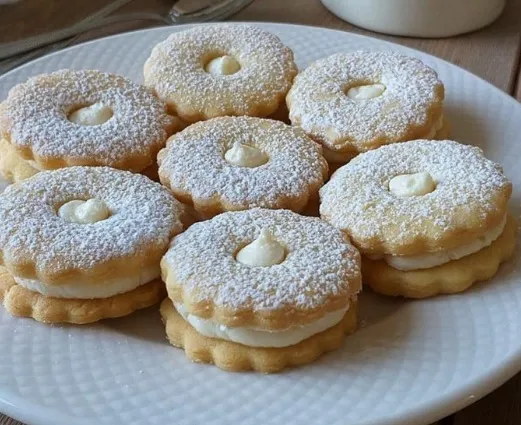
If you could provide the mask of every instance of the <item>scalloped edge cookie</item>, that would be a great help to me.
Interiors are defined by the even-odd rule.
[[[285,368],[299,366],[310,363],[323,354],[336,349],[341,345],[346,335],[355,332],[357,325],[357,301],[352,300],[349,309],[342,320],[338,324],[295,345],[286,347],[278,348],[251,347],[224,340],[206,337],[200,334],[177,313],[171,300],[167,298],[161,304],[160,311],[166,330],[167,339],[173,346],[184,349],[186,357],[196,363],[211,363],[222,369],[235,372],[252,370],[264,373],[272,373],[279,372]]]
[[[209,219],[223,212],[247,210],[256,207],[271,209],[287,209],[300,213],[314,197],[318,197],[318,193],[328,175],[328,165],[322,154],[322,147],[312,140],[299,129],[275,120],[244,116],[238,117],[225,116],[199,122],[172,136],[167,141],[166,147],[158,153],[159,176],[160,182],[171,191],[178,200],[196,210],[202,218]],[[230,146],[230,140],[248,143],[264,152],[269,158],[266,164],[253,168],[237,166],[229,163],[223,158],[225,152]],[[277,181],[283,182],[280,186]]]
[[[11,315],[21,317],[29,317],[43,323],[61,323],[86,324],[98,321],[102,319],[119,317],[127,315],[137,310],[152,306],[166,297],[166,290],[163,282],[159,279],[146,283],[131,291],[107,298],[95,299],[71,299],[47,297],[37,292],[29,290],[17,284],[11,275],[4,267],[0,267],[0,301]]]
[[[286,97],[291,123],[302,127],[307,134],[315,140],[330,148],[363,152],[396,142],[417,139],[429,133],[438,120],[443,117],[443,103],[445,95],[444,85],[439,79],[436,71],[417,58],[395,52],[361,50],[352,52],[337,53],[320,59],[312,63],[297,75]],[[373,83],[386,83],[385,96],[378,96],[378,100],[361,105],[346,99],[347,89]],[[375,121],[376,114],[380,119]]]
[[[174,33],[154,46],[143,67],[144,84],[153,90],[157,97],[166,102],[169,112],[174,113],[187,122],[193,123],[221,116],[249,116],[266,117],[277,113],[278,108],[285,103],[285,98],[298,71],[292,50],[281,41],[277,36],[254,25],[231,23],[218,23],[201,28],[197,27]],[[227,77],[210,75],[204,68],[210,59],[226,54],[234,57],[241,65],[241,70]]]
[[[172,239],[169,249],[160,262],[161,274],[170,299],[183,305],[188,313],[231,327],[247,327],[270,331],[281,330],[300,325],[306,325],[321,318],[326,314],[346,308],[350,299],[360,292],[362,286],[360,268],[360,254],[350,243],[346,234],[317,218],[302,216],[288,210],[251,209],[245,211],[224,213],[210,220],[198,223]],[[287,251],[286,264],[262,268],[252,268],[236,261],[236,253],[257,237],[260,228],[278,228],[274,234]],[[263,282],[260,286],[254,283]]]
[[[34,161],[38,164],[38,168],[49,170],[74,166],[109,166],[120,169],[138,172],[149,166],[157,153],[165,144],[168,137],[184,126],[177,116],[168,115],[166,104],[155,96],[151,90],[120,75],[93,70],[62,69],[54,72],[40,74],[12,87],[0,108],[0,134],[13,148],[22,159]],[[61,114],[83,105],[80,100],[64,100],[61,95],[56,95],[52,102],[48,98],[49,87],[53,89],[60,86],[62,91],[73,86],[73,90],[89,90],[88,96],[92,92],[109,93],[107,102],[116,102],[125,97],[126,107],[139,101],[148,112],[142,116],[151,121],[146,126],[155,128],[157,134],[144,136],[142,131],[136,133],[136,143],[141,142],[145,148],[119,156],[119,153],[129,150],[135,144],[127,144],[125,150],[121,145],[121,140],[108,151],[101,154],[98,149],[92,150],[90,158],[81,153],[73,153],[71,149],[65,152],[56,152],[56,146],[69,146],[64,143],[75,138],[69,134],[63,135],[63,128],[60,138],[56,135],[49,136],[48,131],[40,132],[44,135],[37,144],[35,133],[25,133],[19,129],[41,126],[56,129],[62,121]],[[101,126],[92,126],[90,140],[94,143],[111,145],[112,138],[102,137],[96,128]],[[35,114],[24,115],[29,107],[34,108],[44,108],[42,116]],[[117,121],[130,120],[125,116],[121,115]],[[31,94],[34,98],[32,102],[26,103]],[[46,94],[39,100],[37,94]],[[130,136],[126,135],[123,139],[128,140]],[[34,122],[26,122],[36,117]],[[124,128],[134,128],[128,125]]]
[[[402,271],[391,267],[383,260],[371,260],[364,256],[362,258],[362,264],[363,282],[369,286],[376,292],[391,296],[400,296],[410,298],[424,298],[442,294],[451,294],[464,291],[476,282],[486,280],[495,275],[500,265],[512,256],[516,245],[517,221],[509,214],[508,219],[504,230],[500,237],[489,246],[471,255],[429,269]]]
[[[322,219],[345,231],[350,237],[354,245],[364,254],[384,254],[400,256],[423,254],[451,249],[472,243],[486,232],[500,225],[505,215],[512,192],[512,182],[505,176],[501,165],[487,158],[481,148],[450,140],[415,140],[406,142],[390,144],[359,155],[343,167],[339,168],[328,182],[320,190],[320,213]],[[415,169],[428,170],[436,179],[436,189],[424,196],[403,198],[393,195],[388,188],[388,183],[395,175],[413,173]]]
[[[4,266],[13,276],[41,281],[48,285],[58,285],[74,281],[92,284],[126,276],[140,276],[141,269],[152,267],[156,268],[167,249],[171,238],[183,231],[185,225],[194,221],[185,206],[174,199],[166,188],[142,175],[106,167],[68,167],[59,170],[42,172],[27,180],[10,186],[0,198],[3,221],[1,229],[0,265]],[[62,220],[57,220],[56,212],[62,199],[79,196],[85,199],[99,195],[113,203],[113,207],[119,216],[117,220],[105,222],[104,227],[72,225]],[[75,243],[81,236],[90,242],[83,245]],[[40,237],[35,237],[33,231],[35,227],[40,230]],[[29,220],[33,227],[23,225]],[[49,243],[56,249],[48,250]],[[109,243],[102,242],[112,237]],[[19,208],[22,202],[25,210]],[[118,245],[111,243],[117,239]],[[124,239],[119,235],[127,235]]]

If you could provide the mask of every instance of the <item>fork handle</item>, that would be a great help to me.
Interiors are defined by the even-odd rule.
[[[250,4],[254,0],[226,0],[214,1],[208,5],[208,1],[206,1],[206,6],[202,6],[200,1],[199,6],[194,9],[193,4],[193,0],[181,0],[176,2],[169,13],[169,17],[172,23],[177,24],[183,24],[197,22],[202,22],[222,20],[236,13]]]

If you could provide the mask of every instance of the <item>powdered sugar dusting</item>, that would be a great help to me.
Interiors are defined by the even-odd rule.
[[[319,60],[298,75],[288,95],[288,103],[290,107],[290,118],[293,123],[302,126],[305,131],[332,149],[339,149],[344,146],[353,146],[362,152],[372,148],[371,144],[380,139],[380,144],[401,141],[411,126],[423,126],[436,121],[439,117],[429,116],[429,110],[435,102],[441,102],[443,98],[443,87],[435,72],[417,59],[389,52],[376,52],[361,51],[352,53],[341,53]],[[363,101],[352,100],[345,94],[349,88],[362,84],[373,84],[382,83],[386,88],[382,95],[372,99]]]
[[[180,218],[183,208],[164,187],[141,175],[104,167],[71,167],[53,171],[41,172],[32,178],[11,186],[0,196],[0,245],[6,262],[21,264],[34,261],[38,270],[51,270],[56,273],[61,270],[80,269],[90,269],[111,260],[139,254],[151,248],[167,247],[170,237],[183,229]],[[111,217],[93,224],[80,224],[68,222],[57,215],[57,209],[66,202],[76,199],[85,199],[97,198],[105,202],[111,212]]]
[[[158,95],[180,111],[189,111],[195,115],[201,114],[211,117],[226,115],[247,115],[259,106],[274,105],[272,113],[279,102],[286,94],[297,71],[293,59],[293,53],[276,36],[250,25],[221,24],[209,26],[203,26],[175,33],[155,47],[145,65],[145,84],[154,88]],[[205,61],[224,54],[232,56],[241,66],[240,70],[232,75],[214,76],[204,70]]]
[[[498,211],[498,203],[504,193],[510,189],[511,184],[504,175],[500,166],[485,158],[481,149],[451,141],[432,141],[420,140],[386,146],[360,155],[336,172],[330,181],[320,191],[321,202],[320,213],[335,226],[347,231],[356,240],[377,239],[392,244],[418,237],[428,237],[427,231],[434,232],[430,237],[441,240],[446,232],[478,223],[486,230],[485,224],[490,216],[502,217],[506,211]],[[423,196],[401,197],[394,196],[388,189],[389,180],[398,175],[418,172],[429,172],[436,184],[436,190]]]
[[[321,306],[328,297],[343,294],[347,297],[358,291],[358,287],[353,286],[353,280],[360,278],[359,253],[346,239],[342,232],[316,218],[304,217],[287,210],[254,209],[249,211],[224,213],[211,220],[194,224],[184,233],[174,238],[165,259],[174,272],[178,283],[197,301],[211,300],[217,306],[240,309],[247,308],[257,311],[284,308],[315,308]],[[262,228],[267,228],[286,249],[288,257],[280,264],[268,267],[250,267],[235,261],[234,256],[239,249],[254,240]]]
[[[276,207],[282,198],[299,198],[311,192],[316,192],[323,183],[327,165],[321,154],[321,147],[311,140],[300,130],[277,121],[247,117],[223,117],[195,124],[174,136],[158,157],[159,171],[163,182],[177,192],[189,193],[194,201],[206,204],[217,197],[238,209],[243,209],[258,206],[270,208]],[[266,164],[252,168],[235,166],[223,159],[226,152],[236,141],[258,148],[268,156],[269,160]]]
[[[0,121],[2,134],[15,146],[31,149],[35,156],[44,158],[69,157],[77,163],[118,166],[136,156],[149,156],[151,161],[153,156],[168,137],[166,130],[170,122],[164,103],[159,100],[147,89],[123,77],[92,70],[62,70],[49,74],[44,74],[30,79],[25,83],[17,86],[10,91]],[[100,103],[111,108],[114,116],[102,125],[87,126],[75,124],[69,121],[67,117],[72,110],[96,103]]]

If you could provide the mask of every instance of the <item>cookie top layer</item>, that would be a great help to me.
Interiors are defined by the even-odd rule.
[[[210,26],[201,26],[188,30],[172,34],[164,41],[155,46],[144,66],[145,84],[154,89],[158,96],[166,101],[171,109],[186,121],[193,122],[220,116],[233,115],[267,116],[274,112],[283,101],[297,71],[292,51],[282,43],[278,37],[253,26],[232,24],[219,24]],[[211,60],[225,55],[232,58],[241,66],[239,70],[229,75],[214,75],[204,69]]]
[[[339,53],[315,62],[297,76],[291,89],[287,96],[291,122],[302,127],[312,137],[334,151],[353,151],[363,152],[390,143],[424,137],[441,117],[444,88],[437,76],[436,72],[417,59],[390,52],[379,52],[359,51],[352,53]],[[348,96],[349,89],[372,84],[383,84],[383,93],[373,98],[362,100],[355,100]]]
[[[31,279],[36,279],[49,284],[58,283],[62,280],[72,280],[75,274],[95,276],[114,273],[119,266],[129,270],[159,263],[160,258],[166,250],[171,237],[182,230],[181,216],[184,209],[165,188],[141,175],[104,167],[70,167],[54,171],[44,171],[27,180],[10,186],[0,197],[0,247],[3,263],[13,275]],[[90,224],[82,224],[71,222],[59,216],[59,208],[70,201],[96,199],[102,201],[109,210],[109,218]]]
[[[161,182],[170,188],[178,198],[193,204],[196,210],[205,216],[209,206],[214,213],[232,210],[240,210],[254,207],[300,209],[304,208],[310,195],[315,196],[327,176],[327,164],[321,154],[321,147],[310,139],[299,129],[274,120],[249,117],[222,117],[194,124],[169,139],[167,147],[158,154],[159,171]],[[235,165],[226,159],[227,154],[237,144],[255,149],[265,156],[266,163],[253,167]]]
[[[322,218],[348,233],[353,242],[363,253],[402,255],[413,255],[444,250],[467,244],[482,236],[485,232],[499,225],[504,218],[512,189],[511,183],[504,175],[499,165],[485,158],[481,149],[451,141],[432,141],[420,140],[386,146],[360,155],[336,172],[331,179],[320,191],[321,202],[320,211]],[[434,182],[434,190],[420,196],[397,196],[389,188],[390,181],[397,176],[409,175],[424,176],[417,173],[428,173]]]
[[[360,290],[360,256],[343,233],[318,218],[304,217],[287,210],[254,209],[246,211],[225,213],[217,216],[211,220],[194,224],[185,232],[173,239],[171,246],[161,263],[163,278],[167,284],[169,295],[175,302],[181,302],[189,313],[229,326],[240,326],[264,329],[284,329],[295,325],[308,323],[322,317],[325,313],[347,307],[350,298]],[[236,260],[237,251],[257,239],[262,229],[267,229],[286,250],[286,258],[279,264],[268,266],[248,266]]]
[[[104,165],[134,171],[140,171],[152,163],[154,156],[164,144],[175,124],[175,119],[167,115],[165,104],[154,96],[148,89],[120,76],[93,70],[62,70],[48,74],[42,74],[14,87],[0,109],[0,131],[2,136],[13,145],[24,159],[36,161],[38,168],[49,169],[77,165]],[[109,108],[113,115],[108,121],[98,125],[82,125],[71,122],[68,118],[71,113],[80,108],[95,104]]]

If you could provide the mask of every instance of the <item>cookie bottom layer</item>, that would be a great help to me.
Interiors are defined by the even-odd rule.
[[[500,237],[487,247],[471,255],[428,269],[404,271],[393,268],[383,260],[371,260],[364,256],[362,260],[363,283],[370,286],[374,291],[385,295],[412,298],[424,298],[442,294],[450,294],[464,291],[476,282],[490,279],[497,271],[500,264],[510,258],[514,251],[516,243],[517,224],[514,218],[509,215],[503,232]]]
[[[15,183],[29,178],[41,171],[33,166],[32,164],[20,157],[14,148],[4,139],[0,139],[0,173],[5,179],[11,183]],[[144,175],[155,181],[159,181],[158,171],[158,167],[156,163],[155,162],[140,172]]]
[[[30,317],[40,322],[47,323],[62,323],[85,324],[95,322],[102,319],[119,317],[127,315],[137,310],[151,306],[162,300],[166,295],[166,290],[163,282],[157,279],[128,292],[103,299],[71,299],[47,297],[39,293],[27,289],[17,284],[12,277],[4,267],[0,267],[0,300],[8,312],[14,316],[25,317]]]
[[[167,298],[162,302],[160,310],[166,329],[167,338],[172,345],[184,349],[187,357],[194,362],[203,363],[212,363],[222,369],[229,371],[243,371],[252,370],[265,373],[271,373],[278,372],[288,367],[298,366],[310,363],[323,354],[339,347],[342,343],[346,334],[352,333],[356,330],[357,314],[357,302],[353,301],[344,317],[338,324],[295,345],[281,348],[273,348],[251,347],[228,341],[206,337],[200,334],[178,314],[173,305],[171,300]]]

